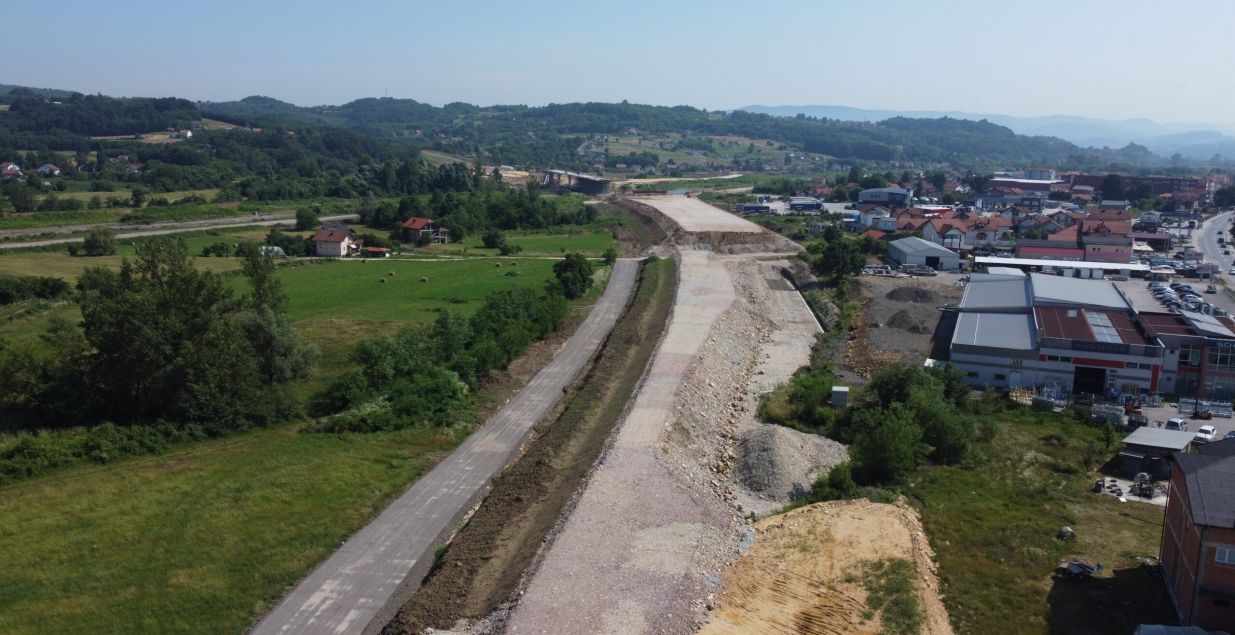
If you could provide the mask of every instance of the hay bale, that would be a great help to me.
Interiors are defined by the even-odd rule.
[[[501,268],[502,266],[503,265],[499,262],[500,263],[495,263],[495,267],[497,268]]]
[[[429,282],[429,278],[427,277],[421,277],[420,280],[420,282],[424,283],[428,283]]]
[[[512,261],[510,264],[510,266],[517,266],[517,262]]]
[[[394,271],[389,271],[387,275],[390,277],[396,276],[396,272]]]
[[[379,283],[386,283],[387,281],[387,279],[383,277],[378,279]]]

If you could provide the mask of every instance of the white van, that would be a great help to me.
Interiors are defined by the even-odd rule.
[[[1188,423],[1182,418],[1170,418],[1166,424],[1166,430],[1187,431],[1188,427]]]

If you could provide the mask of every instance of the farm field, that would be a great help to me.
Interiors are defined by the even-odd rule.
[[[11,253],[0,255],[0,275],[29,276],[49,276],[60,277],[70,281],[76,280],[87,268],[97,266],[118,269],[125,255],[121,253],[110,256],[86,257],[72,257],[65,252],[51,251],[30,251],[21,253]],[[239,269],[240,261],[233,258],[197,258],[196,263],[199,268],[219,272]],[[128,256],[132,254],[130,246]]]
[[[106,201],[110,198],[117,197],[124,199],[131,197],[132,189],[121,185],[117,186],[116,190],[111,192],[94,192],[84,188],[89,185],[84,182],[76,182],[81,184],[83,189],[75,191],[52,192],[41,196],[39,201],[53,194],[58,199],[76,199],[85,203],[97,195],[102,201]],[[199,196],[209,200],[213,199],[218,193],[219,189],[200,189],[169,192],[160,192],[150,193],[149,197],[160,198],[165,198],[172,202],[191,196]]]
[[[258,613],[407,485],[461,440],[448,430],[416,429],[387,433],[338,435],[300,433],[298,425],[288,425],[177,448],[160,456],[125,460],[110,465],[81,467],[0,487],[0,580],[0,633],[158,632],[165,633],[243,632]]]
[[[564,253],[579,252],[591,257],[600,257],[614,242],[611,234],[600,231],[591,231],[580,233],[554,233],[554,229],[546,233],[512,232],[504,234],[509,245],[521,247],[522,251],[516,256],[560,256]],[[484,248],[481,236],[470,236],[460,242],[429,246],[417,249],[417,253],[480,256],[499,256],[499,250]]]

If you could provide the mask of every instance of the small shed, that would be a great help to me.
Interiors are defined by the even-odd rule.
[[[890,259],[900,265],[919,265],[941,270],[954,270],[958,268],[959,257],[957,253],[935,243],[916,237],[908,237],[890,242],[888,254]]]
[[[1170,474],[1167,459],[1171,454],[1178,452],[1187,452],[1196,435],[1191,432],[1149,427],[1140,427],[1130,434],[1123,440],[1123,447],[1119,453],[1119,460],[1122,471],[1130,477],[1140,472],[1146,472],[1158,478],[1165,478]]]

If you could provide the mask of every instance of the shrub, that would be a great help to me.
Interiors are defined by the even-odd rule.
[[[90,229],[84,240],[81,248],[83,255],[93,257],[109,255],[115,255],[117,248],[117,242],[114,232],[109,228],[101,226],[97,226]]]

